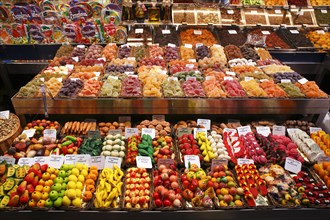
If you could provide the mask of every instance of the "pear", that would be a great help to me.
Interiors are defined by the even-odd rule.
[[[204,161],[208,163],[210,162],[210,159],[208,155],[207,155],[205,156],[204,157]]]

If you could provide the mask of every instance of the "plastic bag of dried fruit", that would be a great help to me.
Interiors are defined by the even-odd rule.
[[[266,47],[266,39],[267,37],[265,35],[261,36],[257,34],[248,34],[246,43],[244,44],[251,45],[261,47]]]

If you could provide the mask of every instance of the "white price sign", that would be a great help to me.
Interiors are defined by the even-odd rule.
[[[310,134],[314,133],[318,133],[316,132],[323,130],[321,128],[317,127],[310,127]]]
[[[309,81],[305,78],[303,78],[297,81],[301,84],[304,84],[308,82]]]
[[[194,34],[197,35],[201,35],[202,33],[202,31],[200,30],[194,30]]]
[[[162,30],[162,34],[165,34],[163,35],[167,34],[171,34],[171,31],[169,30]]]
[[[16,160],[15,158],[6,156],[0,156],[0,162],[4,161],[8,164],[14,165]]]
[[[211,126],[211,120],[207,119],[197,119],[197,125],[201,125],[208,130],[210,130]]]
[[[142,34],[144,32],[143,28],[137,28],[136,30],[135,28],[135,33],[138,34]]]
[[[53,167],[57,169],[59,169],[62,165],[64,163],[65,157],[61,155],[51,155],[49,159],[49,167]]]
[[[254,164],[254,161],[251,159],[242,158],[238,158],[237,160],[237,164],[240,165],[244,165],[245,164],[249,165],[250,164]]]
[[[236,73],[232,71],[226,71],[226,74],[232,76],[236,76]]]
[[[136,160],[137,167],[141,168],[145,168],[150,169],[152,168],[152,164],[151,159],[150,157],[142,156],[138,156],[137,155]]]
[[[268,31],[262,31],[262,34],[265,35],[270,35],[270,32]]]
[[[75,62],[79,62],[79,57],[72,57],[72,58]]]
[[[39,163],[40,165],[49,164],[49,159],[51,159],[47,156],[38,156],[36,157],[35,158],[35,163]]]
[[[155,138],[155,129],[151,128],[142,128],[142,135],[145,134],[150,135],[152,139]]]
[[[9,114],[10,114],[9,110],[5,110],[7,111],[0,111],[0,119],[9,119]]]
[[[75,163],[79,163],[86,164],[89,168],[90,164],[90,161],[91,155],[87,154],[77,154],[75,160],[76,158]]]
[[[244,77],[244,81],[250,81],[255,79],[252,77]]]
[[[266,137],[268,137],[271,132],[270,128],[267,126],[259,126],[261,127],[256,127],[256,129],[257,133],[258,133]]]
[[[168,43],[169,48],[170,47],[174,47],[175,49],[176,45],[174,44]]]
[[[70,72],[72,69],[73,71],[74,65],[70,64],[66,64],[66,66]]]
[[[251,129],[251,127],[249,126],[241,126],[243,127],[239,127],[237,128],[238,134],[239,136],[244,135],[250,132],[252,132]]]
[[[235,30],[228,30],[228,33],[231,34],[237,34],[237,31]]]
[[[282,13],[280,9],[276,9],[275,12],[275,14],[281,14]]]
[[[226,76],[225,75],[224,80],[233,80],[233,77]]]
[[[192,48],[192,45],[190,44],[185,44],[184,46],[187,48]]]
[[[201,132],[204,132],[206,137],[207,135],[207,129],[205,128],[193,128],[194,139],[195,137],[196,139],[197,134]]]
[[[185,155],[184,158],[185,167],[188,168],[189,168],[189,164],[194,164],[198,166],[198,167],[202,166],[200,164],[200,160],[199,156],[195,155]]]
[[[85,47],[85,45],[77,45],[77,49],[78,48],[84,49]]]
[[[319,34],[325,34],[325,31],[323,30],[317,30],[316,32]]]
[[[290,33],[293,34],[299,34],[299,31],[297,30],[290,30]]]
[[[125,128],[125,138],[127,139],[134,135],[138,135],[139,131],[138,133],[138,128]]]
[[[291,83],[291,80],[289,79],[281,79],[281,83]]]
[[[286,157],[284,169],[290,172],[295,173],[296,173],[296,174],[300,172],[302,167],[302,163],[301,162],[291,158],[287,157]]]
[[[284,136],[285,136],[286,132],[286,128],[287,127],[283,126],[274,125],[273,128],[273,135]]]
[[[17,164],[20,166],[26,165],[28,166],[32,166],[35,162],[35,158],[21,158],[19,159]]]
[[[325,13],[328,13],[327,10],[323,9],[322,8],[321,13],[327,14]]]
[[[44,140],[45,139],[51,140],[55,142],[57,133],[56,129],[45,129],[43,133]]]
[[[227,10],[227,14],[234,14],[234,10]]]
[[[36,131],[36,129],[27,129],[29,130],[24,130],[22,133],[26,134],[28,138],[29,138],[33,137]]]
[[[97,170],[102,170],[104,168],[105,158],[104,156],[91,156],[90,160],[90,164],[91,166],[95,166],[99,169]]]
[[[76,155],[74,154],[70,154],[72,155],[65,155],[65,159],[64,164],[75,164],[76,160]]]
[[[237,133],[237,130],[236,129],[228,128],[224,128],[223,130],[224,134],[225,132],[228,133]]]
[[[120,169],[122,162],[122,158],[118,157],[115,157],[107,156],[104,161],[104,168],[113,168],[114,165],[117,165]]]

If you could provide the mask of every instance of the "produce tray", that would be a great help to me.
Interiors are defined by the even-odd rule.
[[[294,46],[297,50],[303,50],[314,51],[316,50],[312,43],[305,37],[303,33],[301,33],[301,30],[298,30],[300,32],[297,34],[293,34],[289,31],[293,30],[297,30],[296,29],[292,28],[280,28],[277,33],[281,38],[287,42],[291,42],[289,43]],[[303,44],[300,42],[304,41]],[[298,40],[300,41],[297,41]]]
[[[219,39],[217,35],[214,31],[214,27],[202,26],[192,25],[186,26],[188,25],[182,25],[179,27],[178,34],[180,45],[184,45],[181,38],[181,33],[190,29],[193,30],[205,30],[210,32],[213,36],[216,43],[219,43]],[[203,43],[205,45],[203,42],[195,42],[198,43]],[[195,45],[191,45],[194,47],[195,47]],[[205,46],[209,46],[211,45],[207,45]],[[210,44],[212,45],[215,43]],[[189,43],[191,44],[190,41]],[[205,41],[205,38],[204,39]]]
[[[232,44],[237,46],[241,46],[242,45],[246,42],[247,36],[245,32],[241,30],[240,30],[238,26],[233,26],[229,27],[224,27],[220,28],[216,27],[214,31],[218,34],[221,45],[225,47],[226,46]],[[230,34],[228,31],[231,30],[236,30],[237,34]]]
[[[153,42],[154,44],[158,44],[161,46],[167,46],[168,44],[169,43],[174,44],[177,46],[179,46],[179,38],[177,34],[176,33],[176,28],[175,26],[165,25],[159,25],[153,33]],[[162,30],[170,30],[171,33],[169,34],[164,34],[163,35]],[[162,35],[164,36],[159,36]]]
[[[26,205],[22,205],[24,206],[15,207],[11,207],[5,206],[7,207],[0,208],[0,212],[4,211],[9,212],[22,210],[26,209]]]

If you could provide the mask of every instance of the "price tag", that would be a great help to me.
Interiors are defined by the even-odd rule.
[[[164,166],[168,167],[173,164],[174,166],[174,160],[172,159],[159,158],[157,164],[158,168],[160,165],[166,165]]]
[[[118,76],[109,76],[108,79],[118,80],[119,79]]]
[[[222,165],[226,165],[227,167],[228,163],[228,160],[226,159],[213,159],[211,165],[211,171],[213,171],[214,167],[217,166]]]
[[[276,9],[275,12],[275,14],[281,14],[282,13],[280,9]]]
[[[88,154],[77,154],[75,159],[75,163],[79,163],[77,162],[84,164],[86,164],[89,168],[90,164],[90,160],[91,156]]]
[[[322,13],[326,14],[327,13],[328,13],[326,9],[322,9],[321,12]]]
[[[205,128],[193,128],[194,138],[196,138],[197,134],[201,132],[204,132],[206,137],[207,135],[207,129]]]
[[[302,16],[303,14],[304,16],[304,11],[298,11],[297,14]]]
[[[172,81],[170,80],[174,81],[178,81],[178,78],[176,77],[168,77],[167,80]]]
[[[250,81],[255,79],[252,77],[244,77],[245,82],[246,81]]]
[[[227,10],[227,14],[234,14],[234,10]]]
[[[194,164],[198,166],[199,168],[200,166],[200,160],[199,156],[195,155],[185,155],[184,157],[185,167],[188,168],[189,168],[189,164],[192,165],[190,164]]]
[[[50,155],[49,162],[49,167],[52,167],[58,169],[62,166],[63,162],[64,164],[65,157],[61,155]]]
[[[228,30],[228,33],[231,34],[237,34],[237,31],[235,30]]]
[[[250,164],[254,164],[254,161],[252,159],[238,158],[237,161],[238,165],[241,165],[248,164],[246,165]]]
[[[175,49],[176,45],[174,44],[168,43],[169,48],[170,47],[174,47]]]
[[[87,135],[89,139],[90,138],[100,138],[101,136],[100,131],[96,130],[94,131],[88,131]]]
[[[72,154],[70,155],[65,155],[64,165],[65,164],[75,164],[76,160],[76,155]]]
[[[142,34],[144,32],[143,28],[137,28],[136,30],[135,28],[135,33],[138,34]]]
[[[159,73],[163,75],[167,75],[167,71],[165,70],[161,70]]]
[[[125,71],[124,74],[129,75],[134,75],[134,72],[130,71]]]
[[[165,115],[152,115],[152,120],[165,121]]]
[[[303,78],[297,81],[301,84],[304,84],[308,82],[309,81],[305,78]]]
[[[316,32],[319,34],[325,34],[324,30],[317,30]]]
[[[203,46],[203,44],[201,43],[196,43],[196,48],[201,47],[199,46]]]
[[[190,44],[185,44],[185,47],[188,48],[192,48],[192,45]]]
[[[301,170],[302,165],[301,162],[296,160],[289,157],[286,157],[284,168],[286,170],[293,173],[297,173],[296,174],[300,172]]]
[[[286,128],[287,127],[283,126],[274,125],[273,128],[272,133],[273,131],[273,135],[284,136],[285,136],[286,132]]]
[[[78,78],[68,78],[72,81],[77,81],[81,79]]]
[[[55,142],[56,140],[57,133],[56,129],[45,129],[43,133],[44,140],[51,140],[51,142]]]
[[[60,82],[62,82],[62,78],[57,78],[58,82],[62,83]]]
[[[72,69],[73,71],[74,65],[70,64],[67,64],[66,66],[70,72]]]
[[[142,128],[142,135],[145,134],[146,134],[150,135],[152,139],[155,138],[155,129],[151,128]]]
[[[228,75],[232,76],[236,76],[236,73],[231,71],[226,71],[225,73]]]
[[[200,30],[194,30],[194,35],[201,35],[202,33],[202,31]]]
[[[318,127],[311,127],[309,128],[310,130],[310,134],[315,133],[319,132],[317,131],[322,131],[322,129]]]
[[[47,156],[39,156],[35,157],[35,163],[39,163],[40,165],[49,164],[49,157]]]
[[[163,35],[167,34],[171,34],[171,31],[169,30],[162,30],[162,34],[165,34]]]
[[[77,49],[78,48],[84,49],[85,47],[85,45],[77,45]]]
[[[251,129],[251,127],[249,126],[241,126],[243,127],[239,127],[237,128],[238,134],[239,136],[244,135],[250,132],[252,132]]]
[[[211,120],[207,119],[197,119],[197,125],[201,125],[208,130],[210,130],[211,126]]]
[[[320,156],[318,159],[318,163],[329,162],[330,162],[330,157],[328,156]]]
[[[16,160],[15,158],[6,156],[0,156],[0,162],[4,161],[8,164],[14,165]]]
[[[257,133],[258,133],[266,137],[268,137],[271,132],[270,128],[267,126],[259,126],[261,127],[256,127],[256,129]]]
[[[72,57],[72,58],[75,62],[79,62],[79,57]]]
[[[104,169],[105,159],[105,157],[103,156],[91,156],[90,160],[90,164],[91,166],[95,166],[99,169],[97,170],[101,170]]]
[[[187,76],[186,79],[187,80],[191,80],[196,81],[196,77]]]
[[[27,129],[29,130],[25,130],[21,133],[23,134],[23,133],[27,135],[28,138],[32,138],[34,135],[36,131],[36,129]]]
[[[127,60],[130,60],[135,61],[136,60],[135,57],[127,57]]]
[[[44,82],[45,81],[43,77],[39,79],[41,80],[39,81]]]
[[[192,69],[196,66],[193,64],[186,64],[186,67],[190,69]]]
[[[253,10],[249,13],[254,14],[258,14],[258,12],[254,10]]]
[[[120,169],[122,162],[122,158],[118,157],[116,157],[106,156],[104,162],[104,168],[113,168],[114,165],[117,165]]]
[[[197,62],[196,59],[188,59],[188,62],[195,63]]]
[[[215,77],[213,76],[206,76],[205,79],[206,81],[211,80],[215,80]]]
[[[129,75],[129,77],[138,78],[138,76],[136,75]]]
[[[281,79],[281,83],[291,83],[291,80],[289,79]]]
[[[19,159],[17,164],[20,166],[26,165],[31,166],[35,163],[34,160],[35,162],[35,158],[21,158]]]
[[[128,139],[130,137],[134,135],[138,135],[139,131],[138,133],[138,128],[125,128],[125,138]]]
[[[270,35],[270,32],[268,31],[262,31],[262,34],[265,35]]]
[[[226,77],[225,75],[224,80],[233,80],[233,77],[227,76]]]
[[[237,133],[237,130],[235,129],[228,128],[224,128],[223,130],[224,134],[225,132],[230,133]]]
[[[137,167],[141,168],[145,168],[150,169],[152,168],[152,164],[151,159],[150,157],[142,156],[138,156],[137,155],[136,160]]]
[[[178,128],[177,131],[177,136],[180,137],[185,134],[192,134],[192,128],[185,127],[187,128]]]
[[[10,114],[9,110],[5,110],[7,111],[0,111],[0,119],[9,119],[9,114]]]
[[[299,31],[297,30],[290,30],[290,33],[293,34],[299,34]]]
[[[108,134],[113,135],[121,134],[120,135],[122,134],[122,130],[120,129],[112,129],[108,131]]]
[[[261,82],[270,81],[267,79],[260,79],[262,80],[258,80]]]

